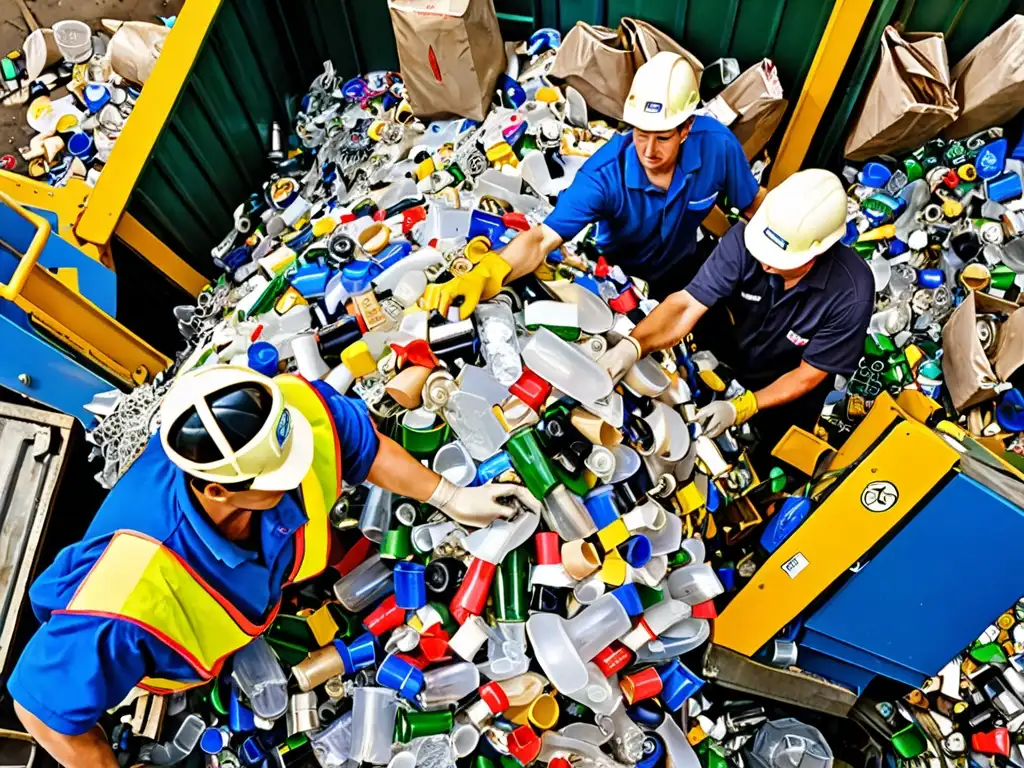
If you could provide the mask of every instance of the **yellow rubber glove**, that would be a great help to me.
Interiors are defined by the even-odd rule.
[[[511,271],[511,267],[496,253],[490,252],[469,272],[444,284],[439,292],[437,309],[446,316],[449,308],[456,299],[461,298],[460,319],[465,320],[470,316],[480,301],[490,299],[501,290],[504,280]]]

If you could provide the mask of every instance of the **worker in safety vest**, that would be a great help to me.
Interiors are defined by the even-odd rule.
[[[290,374],[269,378],[243,367],[216,365],[185,374],[170,389],[161,407],[161,429],[109,494],[82,541],[63,550],[30,589],[31,604],[42,625],[27,646],[7,685],[20,719],[36,740],[67,768],[118,768],[116,757],[96,723],[104,711],[121,703],[136,686],[162,694],[201,685],[217,676],[227,658],[264,632],[278,614],[283,586],[319,575],[332,561],[329,511],[346,483],[370,482],[394,493],[431,504],[459,523],[476,527],[516,513],[515,499],[537,512],[540,504],[521,486],[503,484],[463,489],[436,475],[387,437],[377,434],[363,403],[340,395],[329,386]]]
[[[442,293],[439,307],[444,313],[453,300],[462,300],[462,318],[467,317],[481,297],[487,299],[505,283],[536,270],[550,253],[594,222],[596,246],[609,263],[651,283],[651,297],[658,298],[685,287],[700,266],[702,254],[696,252],[698,226],[707,216],[721,193],[725,193],[731,206],[751,215],[763,197],[739,141],[727,127],[713,117],[694,115],[700,101],[697,76],[689,62],[677,53],[660,52],[637,70],[624,109],[623,121],[634,127],[632,131],[614,136],[585,163],[543,223],[517,235],[501,254],[489,254],[471,272],[450,282]]]
[[[874,300],[874,281],[868,265],[852,250],[839,242],[846,230],[847,197],[841,180],[827,170],[811,169],[796,173],[770,192],[749,223],[739,222],[724,236],[691,283],[683,290],[671,295],[630,333],[635,345],[617,345],[614,351],[625,358],[614,364],[627,369],[639,356],[681,343],[713,307],[722,312],[711,324],[706,317],[698,344],[732,367],[745,391],[731,399],[714,401],[696,414],[707,435],[715,438],[730,427],[753,419],[761,440],[754,460],[764,459],[792,424],[811,431],[837,375],[851,375],[861,357]]]

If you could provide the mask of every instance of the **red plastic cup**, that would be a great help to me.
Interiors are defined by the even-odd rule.
[[[529,369],[524,366],[522,375],[509,387],[509,392],[517,397],[534,411],[539,413],[550,394],[552,388],[551,384]]]

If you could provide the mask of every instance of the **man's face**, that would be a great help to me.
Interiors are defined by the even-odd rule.
[[[668,131],[658,132],[649,132],[634,128],[633,132],[634,144],[640,162],[646,171],[659,173],[667,171],[674,167],[678,159],[681,146],[689,132],[689,121],[683,126]]]
[[[764,271],[769,274],[779,275],[785,282],[799,279],[809,273],[816,260],[816,258],[803,265],[794,269],[783,270],[771,267],[763,263],[760,265]]]

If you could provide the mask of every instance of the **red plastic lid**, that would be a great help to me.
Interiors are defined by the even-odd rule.
[[[611,268],[603,256],[599,256],[594,272],[595,276],[598,278],[606,278],[609,274]]]
[[[541,740],[528,724],[517,728],[509,734],[507,742],[510,754],[525,765],[535,760],[539,753],[541,746]]]
[[[393,594],[388,597],[375,609],[364,618],[363,625],[371,634],[378,637],[384,633],[396,628],[405,622],[406,610],[397,606],[395,597]]]
[[[519,231],[526,231],[531,228],[529,222],[524,214],[516,212],[502,215],[502,223],[507,227]]]
[[[571,768],[571,763],[567,758],[559,756],[551,759],[548,764],[550,768]]]
[[[615,641],[596,655],[593,660],[603,674],[607,677],[623,669],[631,663],[633,656],[632,652],[625,646],[620,643]]]
[[[536,534],[534,538],[538,565],[556,565],[561,563],[561,556],[560,552],[561,542],[559,535],[553,532],[542,532]]]
[[[692,606],[691,618],[715,619],[718,616],[713,599],[699,604]]]
[[[638,307],[639,301],[631,285],[625,289],[620,295],[608,302],[610,307],[615,311],[625,315],[627,313]]]
[[[403,234],[408,234],[416,224],[426,220],[427,213],[424,206],[416,206],[403,212],[402,230]]]
[[[951,169],[943,176],[942,180],[945,185],[951,189],[953,189],[957,187],[960,181],[958,173],[955,170]]]
[[[0,159],[0,169],[7,170],[15,170],[17,163],[16,157],[10,154],[4,154]]]
[[[522,375],[509,387],[509,392],[517,396],[524,403],[534,411],[539,413],[551,391],[552,385],[533,371],[524,366]]]
[[[496,682],[492,681],[479,688],[478,693],[493,714],[499,714],[505,711],[510,705],[507,695],[503,688]]]
[[[620,680],[620,687],[624,694],[628,704],[655,697],[663,690],[663,683],[655,667],[651,667],[625,676]]]
[[[439,625],[435,625],[422,633],[419,643],[420,649],[423,655],[429,662],[434,663],[450,657],[448,652],[449,646],[449,634]]]

